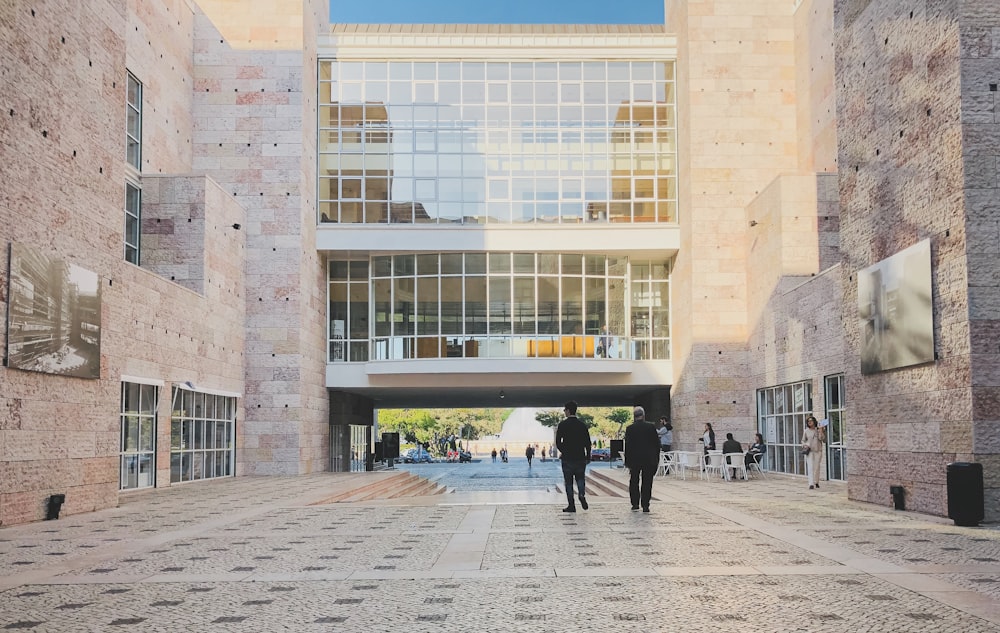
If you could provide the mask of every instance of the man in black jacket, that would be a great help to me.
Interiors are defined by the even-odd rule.
[[[586,467],[591,457],[591,442],[587,426],[576,417],[577,405],[576,401],[568,401],[564,408],[564,413],[567,417],[558,425],[556,435],[556,446],[561,456],[561,464],[564,476],[564,485],[569,504],[562,512],[576,512],[573,491],[573,483],[575,478],[580,503],[583,509],[587,510],[589,506],[585,496],[585,483]]]
[[[625,465],[630,471],[630,479],[629,490],[632,510],[638,510],[640,503],[644,512],[649,512],[653,478],[659,465],[660,453],[659,437],[653,424],[646,421],[643,407],[637,406],[633,412],[634,422],[625,429]]]

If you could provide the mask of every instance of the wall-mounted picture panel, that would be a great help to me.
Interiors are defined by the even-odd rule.
[[[933,321],[930,240],[925,240],[858,272],[858,308],[862,335],[861,370],[864,375],[934,361]]]
[[[95,273],[53,257],[35,248],[21,244],[10,244],[10,281],[8,314],[7,363],[9,368],[87,378],[100,378],[101,305],[99,276]]]

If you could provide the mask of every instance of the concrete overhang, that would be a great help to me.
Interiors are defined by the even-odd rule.
[[[480,407],[558,406],[570,398],[585,406],[612,406],[629,404],[644,393],[669,387],[673,382],[672,361],[639,361],[604,359],[415,359],[402,361],[378,361],[366,363],[336,363],[327,365],[326,384],[329,390],[347,392],[371,398],[377,408],[435,408]]]
[[[473,226],[465,225],[404,225],[394,226],[363,224],[320,224],[316,233],[317,249],[321,252],[335,252],[359,255],[379,253],[420,252],[562,252],[608,254],[626,254],[634,258],[669,259],[680,249],[680,227],[672,224],[595,224],[579,225],[555,224],[550,226],[542,224]]]

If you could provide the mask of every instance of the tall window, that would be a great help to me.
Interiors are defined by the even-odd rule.
[[[124,239],[124,256],[126,261],[136,265],[140,264],[140,253],[141,189],[132,183],[127,181],[125,188],[125,216]]]
[[[634,349],[632,357],[637,360],[670,358],[670,278],[669,263],[635,262],[631,266],[631,333]]]
[[[172,395],[171,428],[171,483],[232,476],[235,472],[234,453],[236,401],[234,397],[220,396],[174,387]]]
[[[139,173],[141,169],[142,89],[142,85],[131,73],[127,73],[126,134],[126,161],[128,166],[132,168],[129,172],[129,177],[125,187],[124,259],[136,265],[140,264],[141,191],[139,183]]]
[[[825,377],[826,416],[829,421],[827,429],[827,462],[828,478],[832,480],[847,480],[847,457],[845,412],[846,406],[845,389],[845,379],[843,373]]]
[[[812,410],[811,380],[794,383],[757,390],[758,430],[764,438],[767,446],[766,466],[769,470],[793,474],[805,474],[805,464],[800,448],[802,431],[805,425],[805,419]]]
[[[142,84],[129,72],[127,76],[126,133],[126,162],[137,170],[141,172],[141,139],[142,117]]]
[[[368,283],[369,260],[360,261],[330,261],[329,266],[329,357],[330,362],[351,361],[368,361],[369,322]]]
[[[151,385],[123,382],[121,395],[120,434],[120,490],[150,487],[155,484],[155,459],[156,413],[158,404],[159,388]]]

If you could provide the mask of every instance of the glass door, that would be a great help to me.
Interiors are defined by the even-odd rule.
[[[122,389],[120,423],[120,489],[124,490],[151,487],[155,485],[155,461],[156,413],[158,405],[159,388],[151,385],[122,382]]]
[[[361,425],[350,425],[350,472],[362,472],[366,471],[367,457],[370,451],[369,444],[369,429],[372,427]]]
[[[826,431],[827,441],[827,473],[828,479],[845,481],[847,477],[847,452],[846,441],[845,410],[846,402],[844,388],[845,382],[843,374],[825,377],[825,387],[826,413],[829,424]]]
[[[800,449],[802,429],[805,425],[805,419],[812,409],[811,381],[801,382],[759,389],[757,393],[758,423],[757,428],[764,438],[767,448],[766,457],[762,463],[767,470],[791,474],[805,474],[805,463]]]

